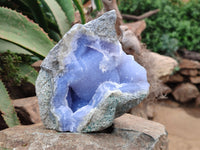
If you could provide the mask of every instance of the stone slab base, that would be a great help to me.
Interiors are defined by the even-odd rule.
[[[59,132],[45,129],[41,123],[27,126],[18,126],[0,131],[0,149],[3,148],[19,150],[27,150],[25,149],[34,150],[88,150],[149,150],[166,150],[168,147],[167,133],[164,126],[161,124],[128,114],[124,114],[124,115],[114,120],[114,128],[111,128],[103,133],[81,133]]]

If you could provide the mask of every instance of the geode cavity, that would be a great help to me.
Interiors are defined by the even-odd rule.
[[[110,126],[115,118],[118,117],[141,102],[145,98],[148,93],[149,87],[145,69],[136,62],[134,60],[133,56],[127,55],[123,52],[121,45],[118,40],[116,35],[115,28],[116,15],[114,10],[106,13],[97,19],[90,22],[84,25],[78,24],[74,25],[64,36],[59,42],[49,53],[42,63],[40,72],[36,82],[36,92],[38,97],[40,110],[40,115],[43,122],[46,127],[51,129],[55,129],[59,131],[84,132],[90,132],[102,130]]]

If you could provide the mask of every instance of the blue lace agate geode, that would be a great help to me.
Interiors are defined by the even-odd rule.
[[[41,119],[47,128],[54,129],[61,131],[82,132],[89,132],[102,130],[110,126],[115,118],[128,111],[129,109],[138,104],[145,98],[148,93],[149,87],[145,69],[136,62],[134,60],[133,56],[127,55],[122,50],[121,45],[117,39],[115,28],[116,15],[115,11],[111,11],[96,19],[84,25],[77,24],[67,33],[66,33],[62,39],[49,53],[43,62],[41,68],[36,84],[36,92],[38,97],[40,110]]]

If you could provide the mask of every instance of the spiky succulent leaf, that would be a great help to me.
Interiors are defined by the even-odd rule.
[[[100,11],[102,9],[103,5],[101,0],[94,0],[97,10]]]
[[[0,110],[2,114],[2,116],[4,120],[8,126],[8,127],[12,127],[16,125],[17,125],[21,124],[19,122],[19,120],[12,104],[11,99],[10,99],[6,89],[1,79],[0,80]]]
[[[70,25],[66,15],[65,14],[58,3],[54,0],[44,0],[52,12],[52,13],[54,16],[57,23],[59,29],[62,36],[70,29]]]
[[[26,49],[30,52],[39,56],[43,58],[47,55],[50,49],[54,46],[53,41],[49,39],[48,35],[36,24],[28,19],[28,18],[17,12],[6,8],[0,7],[0,39],[3,39],[9,41],[22,47]]]
[[[64,12],[67,17],[70,24],[74,21],[75,18],[74,13],[75,15],[75,10],[74,9],[72,0],[56,0]]]
[[[61,38],[60,34],[59,34],[53,30],[50,29],[48,35],[49,33],[49,37],[50,37],[55,41],[57,42],[53,42],[56,44]]]
[[[74,3],[79,11],[81,18],[82,25],[83,24],[87,23],[86,22],[85,14],[84,13],[84,9],[82,4],[80,0],[73,0]]]
[[[25,49],[11,42],[4,40],[0,39],[0,53],[3,53],[8,51],[9,50],[11,52],[21,54],[26,54],[30,55],[32,54]]]
[[[40,0],[16,0],[18,1],[25,5],[30,11],[36,23],[38,23],[47,33],[48,27],[48,25],[47,20],[46,20],[44,11],[41,9],[40,4],[41,4]]]

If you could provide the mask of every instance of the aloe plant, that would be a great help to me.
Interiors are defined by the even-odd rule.
[[[11,42],[1,39],[0,40],[0,53],[8,52],[6,51],[8,50],[12,50],[13,53],[22,54],[26,54],[31,55],[31,53],[22,47],[15,44]]]
[[[9,127],[16,126],[14,125],[19,125],[20,123],[13,106],[10,99],[6,89],[2,81],[0,79],[0,96],[1,94],[0,103],[0,110],[3,115],[1,116],[5,119],[4,120],[8,126]]]
[[[41,58],[43,58],[47,55],[49,51],[54,45],[53,41],[49,39],[47,35],[38,25],[34,23],[26,17],[21,14],[14,11],[6,8],[0,7],[0,39],[10,42],[17,45],[21,47],[27,51],[40,57]]]
[[[82,2],[79,0],[73,0],[73,1],[80,13],[82,25],[83,24],[87,23],[86,22],[86,21],[83,8]]]
[[[74,22],[75,16],[75,10],[73,6],[73,1],[71,0],[56,0],[60,6],[67,17],[70,24],[72,24],[73,20]]]
[[[98,11],[100,11],[102,9],[103,5],[102,1],[100,0],[94,0],[94,2]]]
[[[31,55],[35,55],[41,58],[41,59],[45,57],[48,53],[50,49],[54,46],[54,43],[42,29],[36,24],[21,14],[15,11],[11,10],[7,8],[0,7],[0,53],[3,53],[9,50],[14,53],[26,54]],[[17,116],[12,105],[6,89],[1,79],[0,81],[0,110],[6,123],[9,127],[19,124],[19,122],[17,118]],[[27,78],[27,82],[31,82],[34,86],[37,75],[37,73],[31,66],[23,64],[25,65],[19,65],[19,75]]]
[[[63,12],[61,7],[59,5],[55,0],[44,0],[48,6],[52,11],[52,15],[53,14],[58,25],[59,30],[62,37],[70,28],[70,24],[72,23],[73,19],[74,18],[67,17],[65,14],[65,12]],[[73,8],[72,11],[73,13]],[[64,4],[63,6],[65,6]]]

